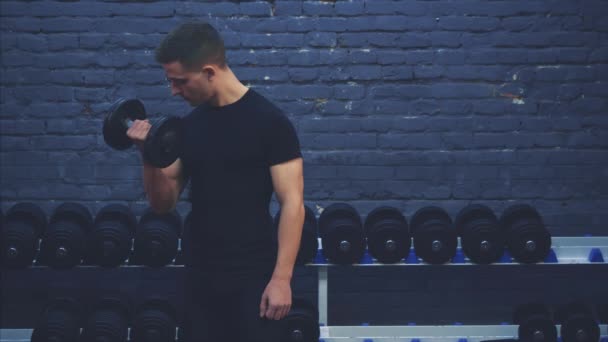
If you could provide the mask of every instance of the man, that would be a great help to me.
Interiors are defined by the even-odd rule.
[[[144,187],[151,206],[156,212],[167,212],[174,208],[188,180],[191,184],[192,228],[188,234],[186,312],[185,333],[188,341],[278,341],[278,321],[288,313],[291,303],[291,280],[294,264],[299,247],[304,217],[303,192],[303,164],[298,139],[293,125],[281,111],[253,89],[249,89],[238,80],[226,63],[224,44],[218,32],[208,23],[188,23],[180,26],[167,35],[157,48],[156,59],[163,67],[173,95],[179,95],[195,108],[184,120],[184,147],[180,158],[167,168],[157,169],[143,162]],[[151,126],[147,121],[135,121],[127,133],[140,147]],[[281,206],[281,213],[277,234],[268,209],[273,190]]]

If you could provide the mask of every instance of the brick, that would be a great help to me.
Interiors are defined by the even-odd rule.
[[[450,65],[461,65],[465,63],[465,58],[466,54],[464,51],[454,50],[450,50],[438,49],[435,54],[435,64]]]
[[[341,1],[335,3],[335,13],[340,16],[358,16],[364,14],[364,7],[365,3],[361,1],[359,2],[347,2]]]
[[[349,75],[349,78],[355,80],[366,80],[381,79],[381,67],[377,65],[354,65],[352,66],[347,66],[345,69],[346,74]]]
[[[311,18],[307,18],[299,17],[297,18],[290,18],[287,23],[287,31],[292,32],[307,32],[315,30],[317,25],[317,21]]]
[[[334,5],[329,2],[321,2],[305,1],[302,5],[304,15],[317,16],[326,16],[334,14]]]
[[[334,86],[334,99],[361,99],[365,97],[366,90],[364,86],[356,85],[338,85]]]
[[[467,31],[492,31],[498,28],[500,24],[500,20],[496,18],[486,17],[440,17],[438,23],[438,27],[444,30]]]
[[[419,150],[439,149],[443,145],[439,135],[430,133],[421,134],[413,133],[408,133],[407,135],[401,134],[382,134],[378,136],[378,147],[384,149],[396,149]]]
[[[279,1],[275,3],[275,9],[274,14],[277,16],[298,16],[302,14],[303,6],[302,1]]]
[[[366,0],[365,3],[365,13],[375,15],[381,15],[404,14],[410,16],[423,16],[429,12],[430,6],[428,3],[417,1],[400,2],[388,1]]]
[[[308,82],[316,80],[319,76],[319,69],[314,67],[310,68],[289,67],[288,72],[289,79],[293,82]]]
[[[257,1],[255,2],[243,2],[239,4],[240,10],[240,14],[256,17],[262,17],[271,15],[271,7],[270,3],[266,2]]]
[[[206,3],[187,1],[189,2],[180,2],[175,4],[175,12],[177,15],[188,16],[205,16],[210,15],[216,17],[226,17],[238,15],[240,9],[237,3],[228,2]]]
[[[393,64],[401,64],[406,62],[407,58],[407,54],[403,52],[399,51],[387,51],[383,50],[385,51],[377,51],[376,54],[377,58],[377,62],[380,64],[386,65]]]
[[[313,47],[335,47],[337,43],[337,37],[336,33],[332,32],[310,32],[304,37],[304,41],[309,45]]]
[[[382,78],[386,80],[409,80],[413,79],[413,70],[411,66],[384,66],[381,70],[382,74]]]
[[[288,65],[304,66],[317,65],[320,63],[320,56],[318,50],[309,50],[303,49],[299,51],[288,55]]]

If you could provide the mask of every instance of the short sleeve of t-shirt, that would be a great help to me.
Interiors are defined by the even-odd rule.
[[[295,128],[289,119],[282,113],[278,113],[272,116],[272,120],[268,128],[267,132],[266,147],[267,151],[266,153],[268,165],[270,166],[278,164],[297,158],[301,157],[300,145]]]

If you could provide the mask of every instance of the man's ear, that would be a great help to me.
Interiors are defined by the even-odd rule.
[[[207,77],[208,81],[211,81],[217,73],[217,72],[213,66],[209,65],[204,65],[202,71],[205,77]]]

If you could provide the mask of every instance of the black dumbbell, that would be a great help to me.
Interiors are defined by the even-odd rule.
[[[74,202],[66,202],[57,207],[51,216],[50,223],[42,238],[40,250],[40,260],[42,264],[50,266],[54,268],[68,268],[73,267],[81,263],[86,254],[86,236],[91,229],[93,221],[92,216],[88,209],[84,205]]]
[[[134,256],[136,264],[142,264],[153,267],[157,267],[164,266],[171,263],[177,255],[178,241],[181,234],[182,226],[181,216],[175,211],[164,214],[157,214],[149,207],[142,216],[136,230],[134,245]]]
[[[368,247],[370,254],[380,262],[385,263],[394,263],[398,262],[408,255],[411,245],[411,238],[407,221],[403,214],[396,208],[388,206],[382,206],[376,208],[369,213],[365,221],[364,226]]]
[[[534,263],[543,261],[550,252],[551,244],[551,236],[549,232],[546,228],[540,215],[536,209],[529,205],[525,204],[518,204],[508,207],[504,212],[500,219],[500,223],[505,231],[507,242],[507,247],[515,260],[521,263]]]
[[[31,342],[46,342],[51,341],[74,342],[79,342],[81,319],[81,313],[76,301],[72,298],[56,298],[48,303],[39,317],[32,332],[31,338]]]
[[[281,337],[281,341],[288,342],[315,342],[319,341],[320,334],[318,310],[313,303],[305,299],[296,297],[292,299],[292,305],[289,313],[282,320]]]
[[[296,260],[296,264],[302,265],[313,261],[318,249],[318,226],[316,217],[314,211],[309,207],[305,205],[305,218],[303,226],[300,246]],[[274,222],[275,230],[278,231],[278,227],[281,211],[280,209],[274,217]],[[274,234],[275,240],[278,234]]]
[[[472,262],[480,264],[489,264],[498,261],[504,252],[505,239],[503,231],[494,212],[487,206],[480,204],[470,204],[462,209],[458,214],[454,222],[455,230],[461,238],[462,249]]]
[[[432,206],[426,206],[416,211],[412,217],[410,223],[411,232],[413,236],[415,253],[424,261],[431,264],[442,264],[447,262],[455,255],[457,246],[457,236],[455,231],[452,226],[452,222],[448,213],[440,207]]]
[[[123,300],[117,297],[105,297],[96,301],[87,317],[80,335],[82,341],[127,341],[128,335],[128,329],[130,321],[129,305]]]
[[[557,341],[557,330],[548,308],[542,303],[536,302],[532,302],[518,306],[514,313],[513,322],[518,325],[518,337],[519,341],[544,342],[553,342]]]
[[[88,251],[87,262],[91,264],[107,267],[115,267],[125,262],[129,255],[131,250],[132,241],[137,223],[135,216],[127,206],[120,204],[110,204],[102,208],[97,214],[93,227],[88,236]]]
[[[599,326],[595,318],[591,309],[583,303],[579,302],[571,302],[558,308],[555,315],[556,322],[561,325],[560,334],[563,342],[599,342],[600,334]]]
[[[137,308],[133,321],[130,337],[131,341],[152,342],[156,342],[175,341],[176,335],[176,327],[177,327],[175,311],[169,302],[159,298],[152,298],[147,300]]]
[[[345,203],[334,203],[324,209],[319,218],[319,233],[321,237],[324,256],[331,262],[339,264],[349,264],[356,263],[360,261],[365,251],[365,245],[364,234],[360,216],[355,208]]]
[[[144,158],[150,164],[159,168],[164,168],[170,165],[177,160],[181,151],[181,133],[182,123],[180,118],[173,116],[163,116],[151,121],[152,126],[144,142],[143,149]],[[147,117],[144,105],[139,99],[127,99],[121,98],[112,105],[104,121],[103,128],[104,141],[111,147],[118,150],[123,150],[132,146],[133,142],[126,133],[133,120],[143,120]]]
[[[47,223],[46,215],[40,207],[32,203],[19,203],[11,207],[7,213],[2,226],[1,241],[1,249],[0,261],[3,267],[15,269],[27,267],[32,264],[37,252],[39,239],[42,233],[46,229]]]

